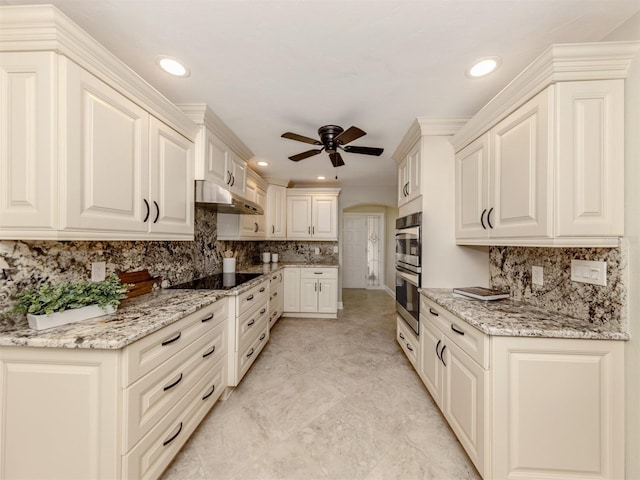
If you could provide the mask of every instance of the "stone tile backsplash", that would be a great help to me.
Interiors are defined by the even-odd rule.
[[[546,248],[521,247],[491,247],[489,251],[490,261],[490,281],[493,288],[509,290],[512,298],[534,305],[599,324],[608,324],[611,328],[626,331],[626,319],[624,307],[626,300],[626,289],[624,284],[625,258],[623,248]],[[571,259],[607,261],[607,287],[575,282],[571,280]],[[544,286],[532,285],[532,266],[541,266],[544,270]]]
[[[12,293],[29,285],[36,285],[47,282],[59,282],[90,277],[91,262],[105,261],[107,274],[118,271],[133,271],[145,268],[153,275],[161,275],[165,287],[222,271],[222,252],[229,249],[236,252],[238,271],[245,265],[253,265],[261,262],[261,252],[266,251],[279,254],[279,262],[315,262],[338,263],[338,254],[332,252],[339,242],[247,241],[216,241],[217,213],[196,207],[195,214],[195,241],[0,241],[0,313],[13,305]],[[316,247],[321,249],[319,256],[314,253]]]

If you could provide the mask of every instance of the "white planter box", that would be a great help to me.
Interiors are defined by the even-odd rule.
[[[50,315],[37,315],[27,314],[28,322],[31,329],[41,330],[94,318],[114,313],[117,309],[117,307],[108,306],[103,309],[97,305],[91,305],[80,308],[68,310],[61,312],[55,312]]]

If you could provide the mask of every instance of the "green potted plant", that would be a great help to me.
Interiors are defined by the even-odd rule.
[[[121,300],[126,297],[127,285],[122,283],[116,274],[112,274],[106,280],[99,282],[84,280],[63,283],[56,285],[46,284],[36,288],[31,286],[13,295],[18,300],[13,308],[14,312],[26,314],[31,328],[40,330],[97,317],[115,312]]]

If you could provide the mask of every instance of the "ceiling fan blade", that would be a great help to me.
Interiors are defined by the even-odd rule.
[[[329,156],[332,163],[334,167],[337,167],[345,165],[345,164],[340,154],[340,153],[335,152],[337,153],[330,153]]]
[[[293,161],[297,162],[315,155],[319,154],[324,149],[318,149],[316,150],[311,150],[289,157],[288,158]]]
[[[342,145],[345,145],[367,134],[366,132],[354,126],[352,126],[346,130],[337,136],[336,136],[334,140]]]
[[[343,150],[350,153],[355,153],[360,154],[380,156],[383,152],[383,148],[370,147],[356,146],[344,146]]]
[[[290,132],[287,132],[283,134],[282,133],[281,137],[315,145],[320,145],[322,144],[319,140],[311,138],[294,133]]]

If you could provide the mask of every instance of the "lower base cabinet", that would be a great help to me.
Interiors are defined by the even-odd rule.
[[[604,340],[488,336],[423,296],[421,302],[420,354],[416,369],[463,447],[484,479],[603,479],[624,478],[624,342]]]
[[[337,318],[337,268],[285,267],[285,286],[284,315],[289,316],[317,318]]]
[[[0,347],[0,479],[30,478],[35,479],[61,478],[68,479],[157,479],[227,387],[227,341],[228,301],[223,299],[153,333],[122,349],[116,350],[15,347]]]
[[[283,312],[284,302],[284,275],[283,271],[279,271],[272,274],[269,283],[269,290],[270,294],[269,299],[269,329],[273,326],[281,316]]]

